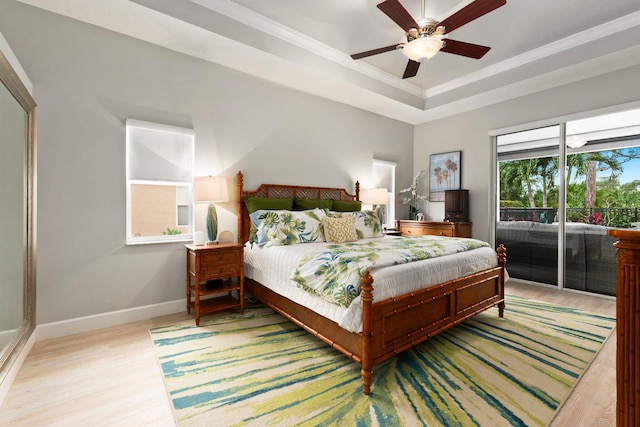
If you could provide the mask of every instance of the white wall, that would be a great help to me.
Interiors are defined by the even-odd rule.
[[[414,170],[428,168],[429,155],[433,153],[462,150],[462,187],[470,190],[470,213],[473,224],[473,237],[489,241],[489,184],[492,165],[490,161],[490,144],[489,131],[515,125],[523,124],[640,100],[640,66],[636,66],[564,86],[439,120],[415,126]],[[444,216],[444,202],[430,202],[427,206],[426,214],[429,219],[442,220]]]
[[[371,178],[371,162],[374,157],[398,162],[398,183],[410,182],[413,165],[413,126],[291,90],[209,63],[18,3],[2,1],[0,28],[34,83],[34,94],[38,107],[38,228],[37,313],[38,325],[184,299],[184,248],[180,243],[125,247],[125,119],[130,118],[194,128],[196,141],[196,174],[225,174],[233,181],[237,172],[243,170],[246,188],[253,188],[262,182],[338,186],[352,189],[357,178],[365,189]],[[236,230],[235,199],[218,206],[222,229]]]

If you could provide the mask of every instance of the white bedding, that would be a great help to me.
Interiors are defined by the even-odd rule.
[[[260,247],[248,244],[245,247],[245,276],[255,280],[277,293],[334,321],[349,331],[358,332],[362,331],[362,307],[360,297],[355,298],[348,308],[337,306],[320,297],[300,289],[291,277],[300,259],[308,250],[328,243],[307,243],[284,246]],[[496,252],[487,246],[457,254],[371,270],[374,281],[374,303],[408,293],[430,285],[434,285],[496,266],[497,260]],[[386,236],[385,239],[403,238],[399,237]]]

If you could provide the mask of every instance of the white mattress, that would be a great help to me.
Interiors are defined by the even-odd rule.
[[[335,305],[320,297],[300,289],[291,277],[300,259],[307,250],[315,249],[328,243],[307,243],[287,246],[260,247],[248,244],[245,247],[245,277],[253,279],[277,293],[330,319],[351,332],[362,332],[362,309],[361,300],[359,296],[346,308]],[[374,280],[373,287],[374,303],[408,293],[416,290],[497,266],[497,256],[495,251],[488,246],[456,254],[371,270]]]

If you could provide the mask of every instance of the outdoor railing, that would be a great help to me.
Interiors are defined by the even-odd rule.
[[[639,223],[640,213],[640,208],[635,207],[633,208],[566,208],[566,221],[600,225],[611,227],[626,228],[632,227],[632,223]],[[532,208],[500,207],[500,221],[529,221],[545,223],[551,223],[557,221],[557,209],[553,208]]]

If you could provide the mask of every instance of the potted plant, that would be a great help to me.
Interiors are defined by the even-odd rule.
[[[420,210],[417,205],[418,201],[423,201],[428,200],[426,196],[420,194],[418,183],[425,170],[420,170],[414,178],[411,186],[400,191],[399,194],[408,193],[408,195],[403,198],[402,203],[405,204],[409,204],[409,219],[416,219],[417,214]]]

